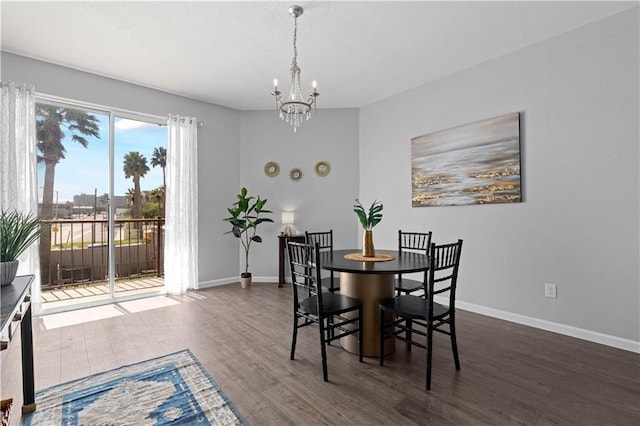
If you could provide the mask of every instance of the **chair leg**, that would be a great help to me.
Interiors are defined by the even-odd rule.
[[[382,366],[384,365],[384,342],[385,338],[384,334],[385,326],[385,313],[383,309],[379,308],[379,365]]]
[[[431,389],[431,376],[432,362],[433,330],[433,322],[428,321],[427,332],[427,361],[426,384],[426,389],[429,390]]]
[[[320,332],[321,348],[322,361],[323,375],[323,379],[326,383],[328,381],[327,360],[326,356],[325,325],[326,318],[320,318],[319,325]]]
[[[294,360],[296,344],[297,340],[298,321],[298,317],[295,313],[294,315],[293,328],[292,339],[290,357],[291,360]]]
[[[406,320],[405,318],[405,324],[407,328],[405,333],[406,341],[406,349],[407,351],[411,351],[412,345],[412,331],[413,323],[411,319],[407,318]]]
[[[455,318],[451,317],[449,325],[450,325],[450,332],[452,348],[456,370],[460,370],[460,364],[458,352],[456,333],[455,324]]]

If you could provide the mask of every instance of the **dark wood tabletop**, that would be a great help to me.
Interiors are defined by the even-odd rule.
[[[16,276],[14,282],[10,285],[3,286],[1,291],[2,295],[0,303],[1,328],[3,333],[15,316],[16,312],[20,310],[20,305],[29,289],[34,277],[33,275],[27,275],[25,276]]]
[[[428,256],[422,254],[410,252],[403,252],[401,257],[399,251],[387,250],[376,250],[376,253],[382,253],[394,256],[394,260],[386,261],[368,262],[356,261],[345,259],[345,255],[351,253],[360,253],[361,249],[348,249],[346,250],[338,250],[321,252],[320,265],[322,269],[339,272],[355,273],[360,274],[384,274],[403,273],[418,272],[428,270],[429,266]]]

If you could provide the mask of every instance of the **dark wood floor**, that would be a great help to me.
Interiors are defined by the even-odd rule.
[[[395,353],[387,357],[384,367],[379,367],[377,359],[366,358],[363,364],[336,344],[328,350],[329,384],[322,381],[317,328],[304,328],[299,336],[296,361],[289,361],[291,326],[291,288],[256,283],[250,290],[242,290],[238,284],[206,289],[171,298],[179,303],[172,306],[130,313],[111,318],[46,330],[42,318],[35,319],[36,387],[42,388],[101,371],[187,348],[195,354],[251,425],[319,425],[352,424],[375,425],[495,425],[514,424],[537,425],[640,425],[640,355],[459,310],[458,325],[461,371],[455,371],[448,337],[440,334],[435,337],[432,391],[425,391],[425,351],[416,347],[409,354],[400,343]]]

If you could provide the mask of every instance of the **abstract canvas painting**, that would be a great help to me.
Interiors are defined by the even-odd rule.
[[[519,112],[504,115],[416,137],[411,140],[412,168],[412,207],[505,203],[521,202],[520,149],[520,139]]]

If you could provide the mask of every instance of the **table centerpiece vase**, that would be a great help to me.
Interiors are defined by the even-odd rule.
[[[373,234],[372,230],[365,230],[363,234],[363,244],[362,253],[363,257],[375,257],[375,252],[373,240]]]

